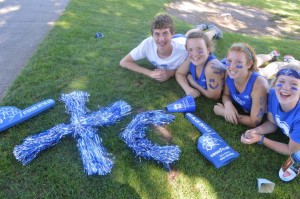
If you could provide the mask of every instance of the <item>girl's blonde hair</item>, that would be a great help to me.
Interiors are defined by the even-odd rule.
[[[193,31],[189,33],[186,39],[186,43],[185,46],[187,49],[187,41],[190,39],[194,39],[196,38],[203,39],[206,45],[207,49],[209,49],[210,52],[213,52],[214,50],[214,42],[208,38],[208,36],[204,33],[206,32],[200,31]]]

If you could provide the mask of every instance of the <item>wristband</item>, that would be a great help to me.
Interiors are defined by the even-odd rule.
[[[257,144],[262,145],[263,145],[264,139],[264,135],[261,135],[261,139],[258,143],[257,141]]]

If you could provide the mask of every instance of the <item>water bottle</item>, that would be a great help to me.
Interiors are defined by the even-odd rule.
[[[295,152],[297,153],[292,154],[282,166],[280,170],[279,171],[279,176],[281,179],[282,180],[286,182],[293,180],[300,172],[300,151]]]

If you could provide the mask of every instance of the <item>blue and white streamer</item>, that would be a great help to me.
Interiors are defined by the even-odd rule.
[[[171,122],[176,118],[173,115],[164,113],[164,111],[160,110],[155,110],[153,111],[149,111],[138,114],[127,126],[124,131],[120,132],[120,136],[128,146],[130,148],[131,148],[137,157],[141,157],[150,160],[154,160],[158,162],[163,164],[163,165],[166,170],[170,170],[170,165],[179,159],[181,151],[177,145],[169,146],[160,146],[153,143],[145,137],[146,135],[145,131],[148,129],[148,125],[158,125],[160,126]]]
[[[105,175],[111,172],[114,163],[112,157],[101,144],[102,142],[97,133],[96,127],[107,126],[112,125],[126,115],[130,113],[131,109],[130,105],[123,101],[118,101],[108,107],[99,109],[98,111],[89,113],[90,111],[86,108],[85,104],[88,99],[89,95],[88,93],[81,91],[75,91],[69,94],[62,94],[60,100],[64,102],[66,105],[67,112],[71,115],[70,124],[60,124],[39,134],[26,138],[21,145],[17,145],[14,149],[14,154],[17,160],[21,161],[23,165],[27,165],[37,156],[39,152],[56,144],[65,136],[70,135],[77,139],[77,145],[79,149],[83,163],[84,171],[89,175]]]

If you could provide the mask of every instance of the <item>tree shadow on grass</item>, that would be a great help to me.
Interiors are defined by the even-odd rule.
[[[208,2],[196,0],[188,1],[182,0],[172,2],[166,6],[166,10],[169,14],[173,15],[182,20],[195,25],[205,23],[211,23],[215,24],[223,30],[226,31],[245,34],[255,35],[287,37],[293,39],[300,39],[299,25],[290,20],[287,20],[287,16],[281,15],[275,15],[263,10],[254,7],[244,6],[232,3],[216,2]],[[289,10],[292,12],[296,12],[294,6],[287,6],[281,9]]]

